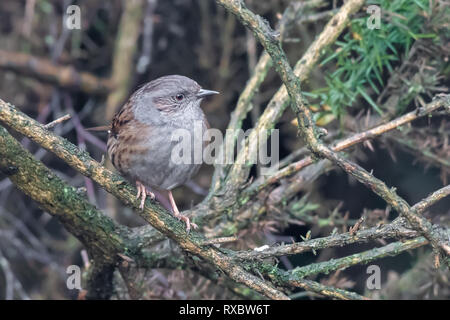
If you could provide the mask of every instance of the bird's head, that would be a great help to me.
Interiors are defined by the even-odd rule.
[[[137,98],[147,102],[151,102],[152,106],[162,114],[168,116],[178,114],[182,114],[200,106],[202,99],[211,95],[218,94],[219,92],[210,90],[202,89],[198,83],[188,77],[177,75],[170,75],[168,76],[164,76],[154,80],[143,86],[137,93],[141,98]]]

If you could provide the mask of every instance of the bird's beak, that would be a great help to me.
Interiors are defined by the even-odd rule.
[[[219,94],[219,92],[210,90],[202,89],[200,89],[197,94],[196,97],[199,99],[204,98],[204,97],[212,95]]]

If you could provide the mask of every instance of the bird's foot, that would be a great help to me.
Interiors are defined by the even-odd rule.
[[[143,210],[146,198],[148,195],[153,201],[155,198],[155,194],[146,188],[140,181],[136,181],[137,192],[136,199],[139,199],[141,196],[141,200],[139,208],[142,210]]]
[[[169,189],[168,192],[170,202],[174,216],[179,220],[183,220],[185,222],[186,226],[186,232],[189,233],[192,225],[193,230],[198,228],[197,224],[193,223],[191,223],[189,218],[186,216],[182,215],[179,211],[177,207],[171,191]]]
[[[198,225],[190,221],[189,217],[185,216],[178,212],[174,212],[174,216],[179,220],[181,220],[185,222],[186,226],[186,232],[189,233],[191,228],[191,225],[194,230],[198,228]]]

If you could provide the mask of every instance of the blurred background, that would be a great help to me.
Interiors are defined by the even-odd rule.
[[[87,150],[94,159],[106,158],[106,134],[89,132],[86,128],[108,124],[114,114],[131,93],[143,84],[162,75],[179,74],[195,79],[201,86],[222,93],[203,102],[202,106],[212,127],[225,130],[240,93],[252,73],[262,51],[252,35],[236,19],[210,0],[133,0],[129,1],[71,0],[1,0],[0,5],[0,97],[42,123],[47,123],[66,114],[72,114],[71,120],[55,127],[54,132]],[[376,33],[364,27],[367,16],[365,9],[360,11],[332,47],[327,50],[303,87],[318,124],[328,129],[330,140],[363,130],[385,119],[390,119],[421,106],[438,93],[448,92],[449,76],[449,6],[447,1],[369,0],[383,8],[382,27]],[[66,266],[74,264],[83,265],[82,245],[53,218],[15,188],[7,178],[0,174],[0,299],[69,299],[77,296],[66,288]],[[433,191],[447,184],[450,171],[449,118],[443,113],[418,121],[399,132],[387,135],[351,149],[350,157],[392,187],[412,205]],[[268,213],[264,221],[248,230],[239,230],[239,249],[269,243],[299,241],[310,229],[312,237],[326,236],[335,228],[342,232],[364,214],[373,219],[372,224],[395,217],[382,200],[340,170],[327,170],[295,196],[305,209],[294,219],[285,219],[281,223]],[[377,261],[382,271],[382,290],[370,293],[376,297],[395,298],[448,298],[448,272],[432,269],[429,248],[420,249]],[[298,16],[283,34],[283,46],[292,65],[299,59],[333,14],[342,5],[342,1],[246,0],[248,6],[276,26],[286,8],[295,8]],[[137,226],[145,224],[131,209],[124,207],[99,187],[35,144],[15,134],[22,144],[62,178],[85,193],[91,203],[124,225]],[[149,297],[168,299],[201,298],[236,298],[233,294],[204,278],[179,270],[152,270],[148,277]],[[180,209],[188,209],[203,199],[210,185],[213,168],[205,165],[192,183],[175,190],[174,195]],[[365,293],[366,266],[359,266],[316,278],[323,283]],[[318,255],[308,254],[281,259],[280,266],[287,269],[350,254],[371,248],[373,244],[361,244],[348,247],[321,251]],[[288,109],[277,126],[280,131],[280,158],[284,157],[303,147],[292,113]],[[253,110],[244,123],[244,129],[251,128],[282,82],[271,69],[253,103]],[[434,222],[449,224],[450,203],[448,198],[434,206],[426,215]],[[64,27],[66,10],[71,5],[79,5],[81,28],[72,30]],[[312,298],[301,291],[295,298]],[[318,218],[329,222],[319,224]],[[112,168],[107,158],[106,165]]]

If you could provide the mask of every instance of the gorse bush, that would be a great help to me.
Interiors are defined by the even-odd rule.
[[[322,106],[316,116],[319,125],[323,125],[345,113],[347,108],[352,106],[358,97],[362,97],[378,114],[383,115],[382,107],[376,104],[372,96],[374,94],[379,94],[386,84],[387,73],[391,74],[396,66],[408,53],[415,40],[422,38],[437,38],[436,34],[427,31],[425,21],[431,14],[428,0],[380,0],[376,1],[368,1],[367,5],[378,5],[381,9],[381,21],[379,29],[368,29],[368,14],[363,14],[352,20],[348,30],[324,56],[321,65],[329,68],[325,73],[326,86],[307,94]]]

